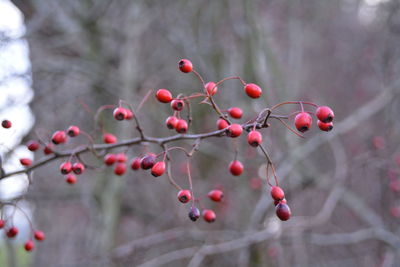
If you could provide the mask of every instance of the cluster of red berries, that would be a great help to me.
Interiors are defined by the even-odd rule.
[[[317,124],[320,130],[325,131],[327,132],[332,130],[333,128],[333,124],[334,114],[331,108],[330,108],[326,106],[319,106],[316,110],[316,115],[318,119]],[[296,115],[294,120],[297,130],[303,133],[309,130],[312,124],[312,119],[311,115],[307,112],[303,111]]]
[[[14,238],[18,235],[19,231],[19,229],[15,226],[11,226],[6,229],[5,228],[5,233],[8,238]],[[39,230],[35,230],[31,235],[33,234],[33,239],[37,240],[38,241],[43,241],[45,240],[45,236],[44,232]],[[34,250],[35,244],[34,242],[31,238],[24,243],[24,249],[29,252],[30,251]],[[6,227],[6,221],[2,219],[0,219],[0,229],[2,229]]]
[[[278,186],[272,186],[271,189],[270,194],[274,201],[274,205],[276,206],[276,214],[280,220],[285,221],[289,219],[291,215],[291,211],[286,201],[284,191]]]

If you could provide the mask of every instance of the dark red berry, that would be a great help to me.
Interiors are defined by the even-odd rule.
[[[321,106],[317,108],[316,113],[317,118],[321,121],[325,123],[327,123],[332,122],[334,118],[334,114],[331,108],[330,108],[326,106]]]
[[[52,136],[52,142],[57,145],[58,144],[65,143],[67,140],[67,135],[65,131],[56,131]]]
[[[103,136],[103,141],[106,143],[110,144],[118,142],[117,141],[117,139],[113,134],[107,133],[106,132]]]
[[[284,192],[280,187],[276,186],[272,186],[270,191],[271,197],[275,200],[279,200],[277,201],[284,199],[285,195],[284,196]]]
[[[232,118],[239,119],[242,117],[243,112],[240,108],[236,107],[233,107],[228,110],[229,114]]]
[[[212,210],[205,209],[204,211],[203,209],[203,218],[205,221],[209,223],[213,223],[216,219],[216,215],[214,211]]]
[[[184,107],[184,101],[180,99],[176,99],[171,101],[171,105],[172,109],[176,110],[177,111],[181,111]]]
[[[258,98],[260,97],[262,93],[262,89],[257,85],[252,83],[245,85],[244,89],[247,95],[252,98]]]
[[[28,250],[28,252],[33,250],[35,246],[33,241],[31,240],[29,240],[25,242],[24,247],[27,252]]]
[[[116,158],[117,162],[119,162],[123,163],[127,161],[127,157],[125,153],[118,153],[117,155],[116,153]]]
[[[156,177],[163,175],[163,174],[165,171],[166,165],[164,161],[160,161],[160,162],[155,163],[153,167],[151,169],[151,174]]]
[[[284,203],[279,203],[276,207],[276,214],[279,219],[283,221],[287,221],[290,217],[291,215],[291,211],[288,205]]]
[[[61,173],[65,175],[66,174],[70,173],[72,170],[72,166],[71,162],[67,161],[68,162],[64,162],[60,165],[60,169]]]
[[[39,142],[34,140],[30,140],[29,142],[28,140],[27,146],[28,150],[33,151],[34,151],[38,150],[40,146]]]
[[[262,142],[262,137],[261,133],[255,130],[253,130],[248,134],[247,139],[248,143],[252,146],[255,147],[259,146]]]
[[[2,123],[2,127],[7,129],[12,127],[12,125],[11,121],[7,120],[3,120]]]
[[[177,117],[173,116],[169,116],[166,120],[165,122],[167,126],[168,129],[175,129],[179,119]]]
[[[141,164],[141,159],[138,157],[137,157],[133,159],[131,163],[131,166],[132,170],[138,170],[140,168]]]
[[[229,166],[229,169],[232,175],[237,176],[241,175],[243,171],[244,168],[242,163],[240,161],[236,160],[234,161],[232,161]]]
[[[325,131],[327,132],[332,130],[333,128],[333,123],[331,122],[327,123],[321,122],[323,121],[318,120],[317,124],[320,129],[320,130]]]
[[[186,133],[188,129],[188,123],[183,119],[179,119],[177,123],[175,128],[176,130],[176,132],[181,133]]]
[[[213,190],[208,193],[208,197],[212,200],[216,202],[220,202],[224,196],[223,192],[220,190]]]
[[[84,164],[80,163],[81,162],[77,162],[73,164],[72,169],[75,174],[79,175],[83,173],[85,169],[85,168]]]
[[[7,237],[12,238],[16,236],[17,236],[19,231],[17,227],[13,226],[6,232]]]
[[[241,134],[243,130],[242,126],[239,124],[231,124],[227,129],[227,135],[233,138],[239,137]]]
[[[53,153],[54,152],[53,149],[54,148],[53,144],[50,143],[45,146],[43,151],[45,155],[48,155]]]
[[[26,166],[31,166],[32,164],[32,160],[28,158],[21,158],[20,161],[21,165]]]
[[[126,171],[126,164],[124,163],[120,163],[116,164],[116,165],[114,169],[114,172],[115,174],[120,176],[124,174]]]
[[[172,95],[170,91],[166,89],[160,89],[156,92],[156,96],[157,100],[163,103],[168,103],[172,101]]]
[[[220,130],[224,129],[228,127],[229,127],[229,123],[224,119],[221,118],[217,120],[217,128]]]
[[[114,164],[117,160],[117,156],[114,154],[106,154],[104,157],[104,163],[109,166]]]
[[[141,168],[146,170],[152,168],[154,165],[156,161],[156,158],[154,154],[150,154],[145,156],[141,159]]]
[[[294,122],[295,122],[295,125],[298,131],[303,132],[305,132],[310,129],[310,128],[312,124],[312,117],[306,112],[300,112],[300,113],[296,115]]]
[[[216,94],[218,90],[218,88],[214,85],[217,85],[213,82],[209,82],[205,84],[205,88],[207,92],[208,95],[212,96]]]
[[[36,240],[41,241],[45,240],[45,235],[43,231],[37,230],[34,232],[34,237]]]
[[[184,73],[189,73],[193,70],[193,66],[191,61],[187,59],[181,59],[178,64],[180,71],[182,71]]]
[[[114,109],[113,114],[114,118],[117,120],[121,121],[125,119],[127,115],[126,109],[122,107],[118,107]]]
[[[200,216],[200,212],[198,208],[194,207],[191,207],[189,211],[188,215],[190,219],[190,220],[194,221],[198,221],[197,220]]]
[[[75,175],[71,173],[67,175],[66,177],[66,181],[68,184],[72,184],[71,185],[76,183],[77,181],[77,179]]]
[[[74,125],[70,126],[67,130],[67,132],[68,136],[73,137],[75,137],[79,135],[80,133],[80,128],[77,126]]]
[[[191,199],[191,192],[188,190],[180,190],[178,193],[177,197],[180,202],[182,203],[186,203],[190,201]]]

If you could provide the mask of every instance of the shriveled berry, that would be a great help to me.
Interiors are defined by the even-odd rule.
[[[140,163],[141,167],[141,168],[146,170],[152,168],[154,165],[156,161],[156,158],[154,154],[149,154],[143,157],[142,158]]]
[[[257,85],[253,83],[249,83],[244,86],[244,89],[247,95],[252,98],[258,98],[260,97],[262,93],[262,89]]]
[[[117,160],[117,156],[115,154],[111,154],[110,152],[110,154],[106,154],[104,157],[104,163],[109,166],[114,164]]]
[[[178,193],[177,197],[180,202],[182,203],[186,203],[190,201],[191,199],[191,192],[188,190],[180,190]]]
[[[216,215],[214,211],[212,210],[207,209],[203,210],[203,218],[206,222],[211,223],[213,223],[216,219]]]
[[[216,202],[220,202],[224,196],[223,192],[220,190],[213,190],[208,193],[208,197],[212,200]]]
[[[321,106],[317,108],[316,113],[317,118],[321,121],[325,123],[327,123],[332,122],[334,118],[334,114],[331,108],[330,108],[326,106]]]
[[[18,235],[19,231],[17,227],[13,226],[11,228],[10,227],[6,233],[7,237],[12,238]]]
[[[33,151],[34,151],[38,150],[40,146],[39,142],[34,140],[30,140],[29,142],[28,140],[27,146],[28,150]]]
[[[75,175],[71,173],[69,173],[66,177],[66,181],[68,184],[72,184],[71,185],[76,183],[77,181],[77,179]]]
[[[83,165],[81,162],[77,162],[73,164],[72,169],[75,174],[79,175],[83,173],[85,169],[84,163]]]
[[[166,89],[159,89],[158,91],[157,89],[156,96],[157,100],[163,103],[168,103],[172,101],[172,95],[170,91]]]
[[[217,85],[213,82],[209,82],[205,84],[205,88],[207,92],[208,95],[212,96],[216,94],[218,90],[218,87],[214,86]]]
[[[80,128],[78,126],[72,125],[67,129],[67,132],[68,136],[73,137],[75,137],[79,135],[80,133]]]
[[[137,157],[133,159],[131,163],[131,166],[132,170],[136,170],[140,169],[141,163],[141,159],[138,157]]]
[[[229,125],[229,123],[224,119],[221,118],[217,120],[217,126],[218,130],[221,130],[227,128]]]
[[[283,199],[285,198],[284,191],[278,186],[272,186],[270,192],[271,196],[274,200],[278,200],[278,201]]]
[[[121,121],[125,119],[127,115],[126,109],[122,107],[118,107],[114,109],[113,114],[114,118],[117,120]]]
[[[178,64],[180,71],[182,71],[184,73],[189,73],[193,70],[193,66],[191,61],[187,59],[181,59]]]
[[[170,116],[166,119],[165,123],[168,129],[175,129],[179,119],[175,116]]]
[[[54,152],[53,149],[54,148],[53,144],[50,143],[45,146],[43,151],[45,155],[48,155],[53,153]]]
[[[122,163],[127,161],[127,157],[125,153],[118,153],[117,155],[116,153],[116,158],[117,162],[122,162]]]
[[[13,127],[12,126],[12,125],[11,121],[7,120],[3,120],[2,123],[2,127],[6,129]]]
[[[72,170],[72,166],[71,162],[67,161],[68,162],[63,162],[60,166],[60,172],[65,175],[66,174],[70,173]]]
[[[255,130],[253,130],[248,134],[247,139],[248,143],[252,146],[255,147],[259,146],[262,142],[262,137],[261,133]]]
[[[124,163],[120,163],[116,164],[116,165],[114,169],[114,172],[115,174],[120,176],[124,174],[126,171],[126,164]]]
[[[276,207],[276,214],[279,219],[283,221],[287,221],[290,217],[291,215],[291,211],[288,205],[284,203],[279,203]]]
[[[31,166],[32,164],[32,160],[28,158],[21,158],[20,161],[21,165],[26,166]]]
[[[234,161],[232,161],[229,166],[229,169],[232,175],[237,176],[241,175],[243,173],[243,169],[244,169],[243,165],[240,161],[236,160]]]
[[[56,131],[52,136],[52,142],[57,145],[58,144],[65,143],[67,140],[67,135],[65,131]]]
[[[103,136],[103,139],[104,143],[110,144],[118,142],[117,141],[116,135],[115,137],[113,134],[109,133],[105,133]]]
[[[243,130],[242,126],[239,124],[231,124],[227,129],[227,135],[233,138],[239,137],[241,134]]]
[[[171,107],[173,110],[180,111],[184,108],[184,101],[180,99],[174,99],[176,100],[172,100],[171,103]]]
[[[300,113],[296,115],[294,122],[295,122],[295,125],[298,131],[303,132],[301,133],[305,132],[310,129],[310,128],[312,124],[312,117],[306,112],[300,112]]]
[[[33,241],[31,240],[29,240],[25,242],[24,247],[25,250],[28,251],[28,252],[33,250],[35,246]]]
[[[233,107],[228,110],[229,114],[232,118],[239,119],[241,118],[243,113],[242,109],[241,109],[237,107]]]
[[[151,174],[155,177],[162,176],[165,171],[166,165],[164,161],[160,161],[160,162],[155,163],[153,167],[151,169]]]
[[[188,123],[183,119],[179,119],[177,123],[175,128],[176,130],[176,132],[181,133],[186,133],[188,129]]]
[[[194,207],[191,207],[189,211],[188,215],[190,219],[190,220],[194,221],[198,221],[197,220],[200,216],[200,212],[198,208]]]
[[[320,130],[325,131],[327,132],[332,130],[333,128],[333,123],[331,122],[327,123],[321,122],[323,121],[318,120],[317,124]]]
[[[45,235],[43,231],[37,230],[34,232],[34,237],[36,240],[41,241],[45,240]]]

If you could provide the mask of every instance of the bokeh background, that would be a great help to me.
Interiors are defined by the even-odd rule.
[[[168,182],[165,176],[155,179],[149,173],[128,171],[123,177],[113,176],[112,169],[94,168],[82,175],[75,186],[68,186],[58,171],[59,161],[41,167],[33,172],[33,184],[28,186],[26,175],[1,180],[0,191],[4,202],[16,197],[37,228],[46,231],[47,240],[29,254],[22,250],[23,243],[29,236],[29,225],[23,215],[17,211],[14,220],[22,232],[17,240],[2,239],[0,253],[0,266],[400,266],[400,146],[399,98],[400,78],[400,3],[396,0],[224,0],[220,1],[76,0],[1,0],[0,47],[0,89],[1,119],[8,118],[14,122],[13,130],[1,130],[2,155],[6,172],[20,167],[15,163],[22,154],[37,159],[43,156],[41,152],[31,155],[20,145],[39,136],[46,139],[56,130],[75,124],[91,134],[94,130],[93,113],[100,105],[116,105],[121,98],[136,107],[150,89],[168,88],[175,94],[189,94],[203,90],[195,75],[182,74],[177,68],[178,59],[189,58],[207,81],[216,81],[230,75],[240,75],[245,81],[259,84],[263,89],[263,97],[257,100],[248,99],[238,81],[230,81],[221,86],[215,100],[225,109],[236,105],[245,111],[244,120],[252,118],[264,108],[286,100],[303,100],[331,106],[335,112],[335,129],[330,133],[320,132],[316,126],[301,139],[274,120],[269,129],[263,129],[264,143],[272,157],[292,211],[292,219],[283,223],[276,218],[263,173],[265,158],[247,145],[244,135],[236,143],[227,138],[204,139],[191,161],[194,189],[204,207],[214,209],[218,215],[216,223],[192,222],[186,217],[189,207],[177,202],[175,189]],[[171,109],[150,98],[137,115],[147,135],[159,137],[173,135],[163,124]],[[196,105],[194,100],[192,133],[214,131],[217,117],[207,105]],[[137,136],[132,123],[116,123],[109,112],[103,116],[106,129],[122,139]],[[188,187],[184,155],[173,151],[173,174],[179,184]],[[235,146],[239,148],[238,158],[245,164],[245,173],[237,178],[229,174],[228,165],[234,156]],[[205,196],[213,188],[222,188],[226,196],[222,204],[211,203]],[[146,151],[161,152],[161,147],[150,145],[130,148],[126,151],[131,158]],[[86,154],[83,159],[91,166],[99,166],[102,162]],[[88,143],[81,137],[65,147],[72,147]],[[190,148],[194,142],[182,141],[175,144]],[[280,109],[280,113],[289,113],[299,107]],[[3,215],[11,211],[3,207]],[[101,143],[98,133],[93,136]]]

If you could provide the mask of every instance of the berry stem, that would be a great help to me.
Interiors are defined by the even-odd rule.
[[[316,107],[318,107],[318,105],[312,102],[295,101],[284,101],[286,102],[282,102],[275,105],[271,108],[270,107],[271,111],[272,111],[277,108],[284,105],[291,104],[302,104],[300,103],[310,105]]]

